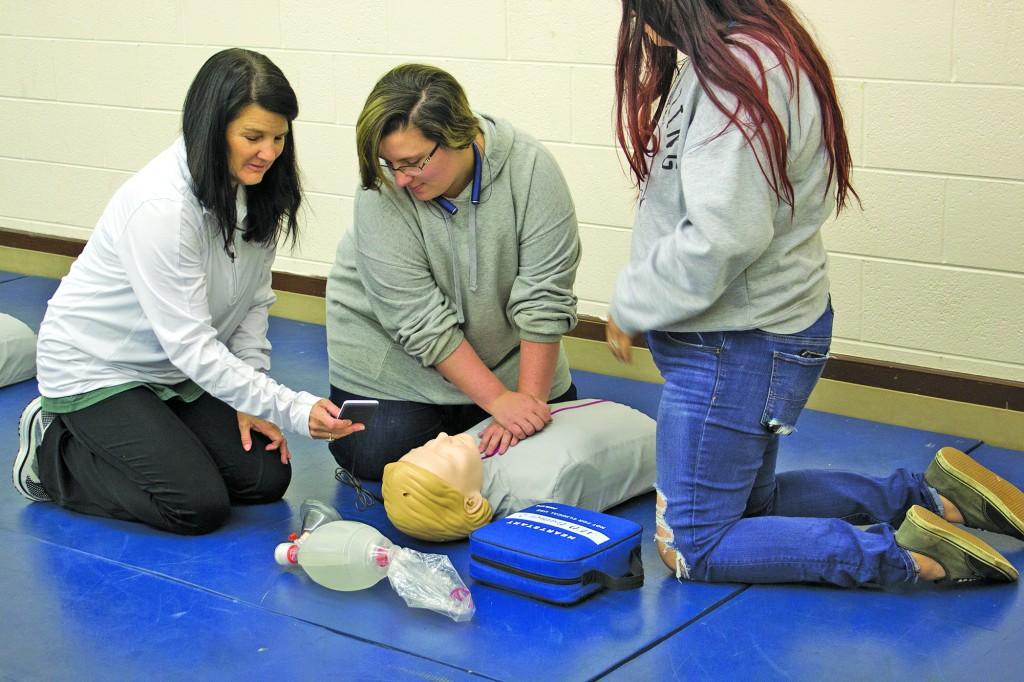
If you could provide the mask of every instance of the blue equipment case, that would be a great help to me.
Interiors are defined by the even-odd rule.
[[[641,526],[632,521],[602,513],[555,503],[542,503],[527,508],[478,529],[470,535],[470,575],[475,581],[555,604],[566,605],[575,603],[603,589],[624,590],[642,586],[644,578],[640,552]]]

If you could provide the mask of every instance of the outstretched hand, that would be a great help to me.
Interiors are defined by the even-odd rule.
[[[631,352],[634,338],[622,331],[614,321],[609,312],[606,327],[606,338],[609,349],[615,358],[623,363],[630,364],[632,359]]]
[[[279,450],[281,462],[286,465],[290,460],[290,453],[286,439],[280,428],[271,422],[242,412],[236,412],[241,442],[244,450],[248,452],[252,447],[252,430],[260,433],[269,439],[270,443],[265,447],[266,451]]]

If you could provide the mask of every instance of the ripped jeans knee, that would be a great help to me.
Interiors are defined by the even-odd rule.
[[[656,528],[654,538],[659,554],[664,562],[674,573],[678,580],[689,579],[689,570],[685,558],[675,545],[674,531],[665,519],[665,512],[667,508],[667,500],[660,489],[656,489],[656,505],[655,514]]]

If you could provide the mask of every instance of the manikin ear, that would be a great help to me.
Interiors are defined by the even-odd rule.
[[[464,497],[464,509],[467,514],[473,514],[479,511],[483,504],[483,496],[478,492]]]

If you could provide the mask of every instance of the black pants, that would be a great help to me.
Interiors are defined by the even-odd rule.
[[[177,399],[165,402],[142,386],[114,396],[76,412],[58,415],[46,432],[37,452],[40,477],[44,487],[58,505],[82,513],[145,523],[156,528],[180,534],[207,534],[224,523],[232,503],[261,503],[280,500],[291,480],[291,465],[281,464],[278,451],[264,451],[269,440],[254,431],[252,449],[247,453],[241,446],[235,409],[206,394],[190,404]]]
[[[380,404],[371,422],[365,430],[331,442],[329,448],[337,463],[359,478],[370,480],[381,480],[384,465],[395,461],[411,450],[422,445],[442,432],[453,434],[460,433],[489,417],[488,413],[474,404],[454,405],[440,405],[403,401],[378,399]],[[374,398],[350,393],[332,385],[330,400],[340,406],[343,401]],[[574,400],[578,397],[575,385],[571,384],[566,393],[548,402],[561,402]]]

